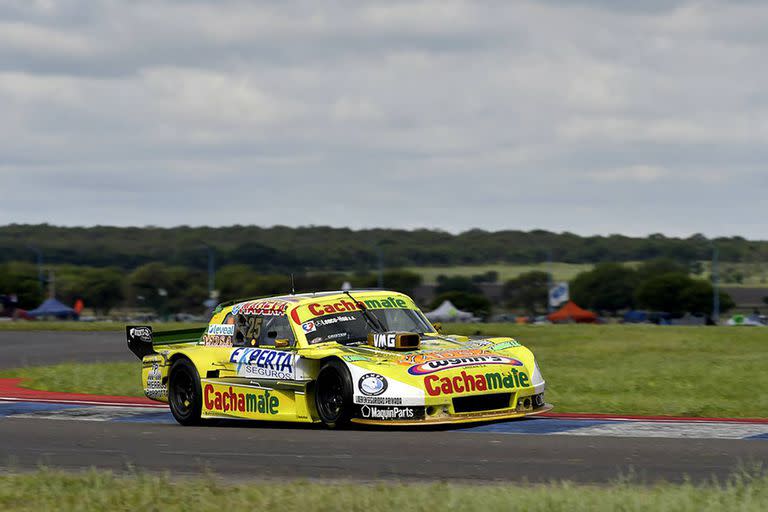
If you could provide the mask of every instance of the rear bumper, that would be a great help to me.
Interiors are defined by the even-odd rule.
[[[554,406],[550,404],[546,404],[541,407],[535,409],[531,411],[521,412],[515,409],[505,409],[507,410],[444,415],[415,420],[376,420],[360,418],[352,418],[350,421],[356,424],[381,426],[404,426],[437,425],[456,424],[493,421],[515,419],[541,414],[552,410]]]

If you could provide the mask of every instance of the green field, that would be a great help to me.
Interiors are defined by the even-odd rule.
[[[662,483],[643,485],[618,481],[612,485],[590,486],[560,482],[541,485],[513,484],[383,483],[367,484],[307,482],[258,482],[228,483],[217,477],[177,478],[144,474],[117,476],[110,472],[93,470],[76,474],[42,470],[32,474],[7,474],[0,477],[0,510],[9,512],[68,511],[187,511],[256,510],[290,512],[325,511],[373,512],[396,510],[400,512],[450,510],[465,511],[592,512],[620,510],[624,512],[670,510],[681,512],[719,512],[730,510],[761,512],[768,506],[768,476],[735,476],[729,482],[698,485],[687,483],[677,485]]]
[[[768,358],[768,331],[757,328],[701,327],[664,327],[649,325],[571,325],[521,326],[506,324],[449,325],[444,331],[468,334],[477,333],[512,336],[535,352],[547,383],[547,399],[562,412],[595,412],[697,416],[768,417],[768,372],[764,371]]]
[[[764,263],[737,263],[721,262],[718,266],[718,276],[721,283],[729,286],[762,287],[768,286],[768,264]],[[711,281],[711,262],[703,262],[704,271],[701,277]]]
[[[441,267],[409,267],[405,269],[422,275],[424,284],[435,284],[439,275],[469,277],[491,271],[499,272],[498,282],[503,283],[518,276],[523,273],[535,270],[547,272],[551,272],[555,281],[568,281],[574,278],[578,273],[592,269],[593,264],[575,264],[554,262],[550,264],[503,264],[476,265]]]
[[[143,391],[140,380],[141,363],[137,358],[134,363],[108,363],[86,364],[67,363],[51,366],[40,366],[0,371],[0,378],[24,377],[25,381],[23,385],[29,388],[48,391],[73,392],[107,395],[124,396],[143,396]]]
[[[591,270],[594,264],[576,264],[557,262],[534,264],[509,264],[505,263],[481,265],[449,266],[407,267],[408,270],[422,275],[425,284],[435,284],[439,275],[469,277],[491,271],[496,271],[499,275],[498,282],[503,283],[518,276],[523,273],[535,270],[547,272],[552,272],[554,281],[570,281],[579,273]],[[729,286],[751,286],[755,287],[768,286],[768,264],[758,263],[738,263],[720,262],[719,267],[719,278],[721,284]],[[711,266],[710,262],[702,262],[703,273],[697,277],[707,280],[711,279],[710,270]],[[637,266],[639,262],[628,262],[628,266]]]
[[[765,369],[768,358],[768,331],[756,328],[700,327],[662,327],[646,325],[567,325],[521,326],[506,324],[447,325],[443,331],[466,334],[512,335],[535,352],[547,382],[547,401],[554,403],[558,412],[579,412],[728,417],[768,417],[768,373]],[[0,377],[27,377],[26,386],[38,389],[137,396],[141,396],[138,380],[141,365],[132,363],[81,365],[68,364],[49,367],[36,367],[0,372]]]

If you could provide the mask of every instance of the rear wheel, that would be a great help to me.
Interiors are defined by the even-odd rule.
[[[174,417],[181,425],[196,425],[201,423],[202,396],[199,375],[194,365],[188,359],[180,359],[174,362],[170,370],[169,383],[169,406]]]
[[[343,363],[337,360],[331,360],[323,365],[317,377],[315,398],[317,411],[322,422],[329,428],[337,428],[347,425],[352,415],[353,390],[351,377],[349,371]]]

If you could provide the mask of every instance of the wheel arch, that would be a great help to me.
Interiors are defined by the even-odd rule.
[[[205,368],[205,364],[206,360],[203,354],[198,354],[195,358],[195,354],[191,354],[185,351],[179,351],[171,354],[168,358],[168,366],[170,367],[177,361],[182,359],[186,359],[193,365],[203,379],[206,376],[201,373],[201,368]]]
[[[168,385],[168,402],[172,413],[177,422],[183,425],[199,425],[201,421],[201,413],[203,405],[201,378],[196,365],[193,360],[184,354],[179,353],[169,356]],[[177,375],[181,382],[176,384]],[[174,371],[178,365],[179,369]]]
[[[195,364],[193,360],[186,354],[182,352],[177,352],[170,356],[168,360],[169,364],[169,366],[172,366],[176,361],[181,359],[185,359],[189,360],[192,364]]]
[[[185,352],[180,351],[174,353],[169,356],[167,362],[167,372],[165,378],[166,383],[169,382],[171,374],[171,370],[173,366],[177,361],[181,360],[185,360],[189,362],[194,367],[197,372],[200,379],[203,379],[207,377],[207,372],[201,372],[201,365],[189,354]]]
[[[312,419],[320,419],[315,406],[315,398],[317,382],[317,376],[326,363],[332,360],[336,360],[344,364],[348,369],[348,366],[344,360],[339,356],[335,355],[330,355],[317,360],[318,364],[317,369],[317,374],[307,385],[306,390],[306,394],[307,404],[311,411]]]
[[[320,415],[317,410],[316,403],[317,377],[316,375],[311,382],[307,384],[306,391],[306,403],[312,419],[319,422],[321,421]],[[315,360],[319,363],[317,367],[318,376],[320,371],[329,361],[337,361],[343,365],[349,371],[351,377],[351,372],[349,368],[349,364],[338,355],[331,355]]]

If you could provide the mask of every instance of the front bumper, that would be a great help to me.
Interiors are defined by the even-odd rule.
[[[554,406],[546,403],[542,406],[528,411],[521,411],[516,408],[481,412],[447,414],[443,415],[428,416],[424,419],[412,420],[382,420],[358,418],[352,418],[351,422],[364,425],[389,426],[404,426],[437,425],[456,424],[493,421],[514,419],[541,414],[552,410]]]

